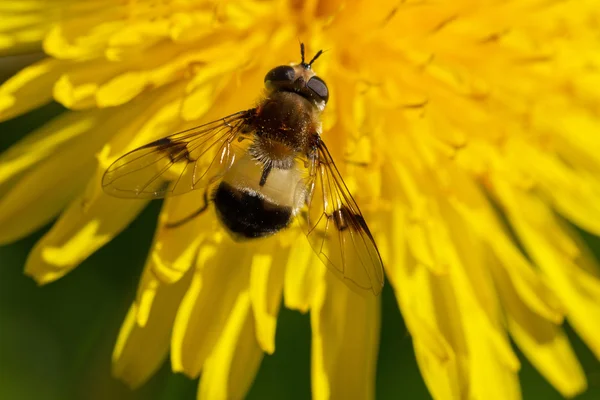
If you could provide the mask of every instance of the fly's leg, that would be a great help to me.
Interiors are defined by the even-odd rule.
[[[201,214],[207,209],[209,204],[208,199],[208,190],[205,190],[203,197],[204,202],[202,206],[191,214],[177,221],[173,222],[169,222],[165,224],[165,228],[169,229],[176,228],[187,223]]]

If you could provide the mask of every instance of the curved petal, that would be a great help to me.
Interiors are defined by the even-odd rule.
[[[399,226],[387,226],[394,240],[401,240],[411,232],[403,228],[411,224],[432,225],[434,221],[438,223],[436,238],[437,247],[445,249],[435,257],[442,255],[447,266],[445,272],[422,265],[422,254],[418,249],[407,245],[405,250],[393,251],[389,266],[397,298],[409,329],[414,338],[416,355],[424,378],[433,396],[437,399],[447,399],[465,397],[506,399],[520,397],[518,377],[519,362],[512,350],[503,326],[501,309],[493,282],[487,270],[481,268],[489,256],[489,249],[480,245],[478,234],[452,206],[462,198],[453,197],[449,203],[442,195],[439,200],[431,203],[418,219],[399,209],[394,211],[390,222]],[[422,184],[418,190],[435,190]]]
[[[252,261],[250,279],[250,294],[256,329],[256,338],[262,350],[272,355],[275,350],[275,337],[278,315],[283,287],[284,273],[284,263],[288,258],[289,248],[281,248],[279,238],[270,238],[261,244],[260,252],[254,255]]]
[[[121,328],[112,356],[113,374],[127,383],[130,387],[135,388],[146,382],[160,367],[167,355],[169,347],[173,322],[180,303],[190,283],[191,274],[187,274],[185,278],[171,285],[165,285],[156,295],[156,305],[146,318],[147,322],[143,327],[136,323],[138,309],[138,305],[135,301],[131,306]]]
[[[293,245],[289,253],[285,269],[284,286],[284,303],[287,308],[294,309],[304,312],[308,311],[315,295],[317,288],[321,283],[325,272],[323,268],[317,267],[321,262],[314,252],[303,234],[297,234]]]
[[[147,203],[146,201],[128,201],[114,198],[101,194],[89,202],[85,197],[81,197],[72,202],[52,228],[35,246],[29,255],[25,269],[26,274],[30,275],[40,284],[45,284],[60,278],[109,241],[126,227],[140,213]],[[98,180],[94,180],[88,192],[96,189],[94,183],[100,182],[97,174]]]
[[[201,192],[193,192],[187,195],[173,197],[165,199],[161,213],[153,244],[149,254],[136,296],[138,305],[137,316],[137,322],[140,326],[144,326],[152,309],[158,293],[165,287],[179,281],[191,268],[195,263],[199,244],[209,236],[213,234],[218,223],[211,209],[207,210],[198,216],[178,227],[172,228],[166,226],[169,222],[179,221],[193,214],[199,208],[203,201]]]
[[[519,197],[519,208],[510,210],[514,213],[510,219],[522,239],[526,249],[536,263],[543,271],[549,283],[567,310],[567,317],[574,328],[598,358],[600,358],[600,339],[597,334],[600,330],[600,279],[596,274],[581,267],[588,262],[577,249],[570,246],[573,242],[556,221],[553,213],[548,209],[546,205],[527,196],[523,195]]]
[[[155,242],[151,254],[155,264],[153,272],[157,278],[166,283],[173,283],[180,279],[192,263],[199,243],[214,233],[217,223],[213,209],[206,209],[201,215],[197,216],[181,225],[176,227],[169,227],[167,224],[183,220],[192,215],[200,208],[204,206],[203,192],[197,191],[185,195],[172,197],[165,199],[159,220]]]
[[[23,69],[0,86],[0,122],[25,113],[34,109],[48,102],[52,99],[52,88],[56,80],[67,70],[72,67],[69,63],[53,59],[46,58]]]
[[[217,238],[217,242],[209,242],[201,245],[197,261],[197,267],[193,277],[191,285],[185,296],[179,309],[175,321],[171,346],[171,359],[173,371],[182,372],[191,377],[198,377],[206,359],[214,349],[240,294],[248,288],[250,276],[250,266],[252,254],[252,244],[239,244],[232,241],[222,230]]]
[[[51,157],[56,154],[74,141],[85,135],[93,135],[100,122],[105,122],[108,114],[105,110],[93,110],[85,112],[67,112],[55,118],[21,140],[0,155],[0,185],[6,184],[39,163]],[[95,133],[102,136],[102,131]],[[90,158],[94,153],[89,153]],[[101,137],[106,139],[106,135]]]
[[[63,133],[72,129],[78,133],[78,137],[72,140],[60,151],[53,154],[46,160],[19,178],[0,200],[0,242],[11,242],[30,233],[50,220],[83,188],[96,167],[95,153],[100,150],[106,141],[113,133],[112,129],[117,129],[125,121],[104,120],[103,126],[98,125],[101,112],[94,116],[88,115],[91,119],[60,118],[60,122],[75,122],[70,127],[65,129]],[[31,159],[24,153],[25,149],[18,145],[16,152],[21,153],[21,157],[14,158],[1,166],[9,169],[7,179],[19,174],[19,168],[27,168],[27,164],[36,162],[34,158],[43,158],[46,152],[52,151],[52,144],[44,150],[41,143],[34,147]],[[6,157],[12,156],[10,150]],[[78,127],[79,122],[82,126]]]
[[[96,136],[117,134],[105,145],[95,161],[96,171],[92,176],[85,192],[74,200],[48,233],[38,242],[29,257],[26,267],[26,273],[30,274],[40,283],[45,283],[55,280],[77,266],[82,261],[124,229],[137,215],[145,205],[147,201],[118,199],[104,194],[100,184],[102,176],[111,159],[122,153],[137,142],[147,142],[159,135],[172,130],[179,121],[177,110],[177,101],[173,101],[173,93],[178,93],[179,87],[175,86],[161,91],[157,91],[112,113],[110,117],[97,127],[98,132],[86,141],[96,143]],[[74,154],[73,161],[86,160],[85,154]],[[67,168],[71,165],[66,161],[62,168]],[[145,113],[154,113],[149,120]]]
[[[247,290],[239,294],[231,311],[227,322],[218,341],[210,355],[206,360],[197,396],[198,400],[243,399],[251,386],[264,354],[255,339],[254,330],[255,330],[250,301],[250,296]]]
[[[17,1],[15,2],[2,2],[0,5],[0,13],[3,17],[0,26],[0,55],[4,56],[14,54],[21,54],[41,50],[42,40],[51,27],[64,16],[63,12],[66,1]]]
[[[534,312],[519,297],[505,270],[495,263],[491,263],[498,289],[506,314],[508,329],[517,344],[531,362],[550,383],[565,397],[571,397],[584,391],[587,386],[585,375],[566,336],[560,327],[556,324],[543,318]]]
[[[320,286],[311,308],[312,342],[312,390],[314,399],[373,399],[380,324],[380,298],[372,295],[362,296],[350,290],[332,274],[328,272],[324,284]]]
[[[421,341],[415,338],[413,343],[416,359],[423,378],[433,398],[437,400],[449,400],[462,398],[460,385],[459,374],[456,361],[450,347],[448,347],[449,352],[445,353],[448,357],[445,359],[440,359],[439,354],[432,353],[430,348]]]

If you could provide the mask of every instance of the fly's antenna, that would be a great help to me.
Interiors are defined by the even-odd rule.
[[[305,48],[304,43],[300,43],[301,59],[301,64],[304,68],[309,69],[311,69],[311,66],[316,59],[323,54],[323,50],[319,50],[309,63],[305,63]]]
[[[308,66],[309,68],[312,64],[317,58],[323,54],[323,50],[319,50],[311,60],[308,64]]]

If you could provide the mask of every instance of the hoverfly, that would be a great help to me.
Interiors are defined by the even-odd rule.
[[[154,199],[204,188],[204,204],[196,213],[169,226],[177,226],[205,211],[211,201],[214,205],[218,218],[235,241],[273,235],[290,225],[294,217],[298,217],[312,248],[325,265],[353,289],[371,290],[376,295],[381,291],[384,279],[382,261],[372,235],[356,203],[345,184],[321,136],[320,116],[329,98],[328,85],[312,70],[312,65],[323,52],[319,50],[309,63],[305,62],[304,44],[301,44],[301,63],[277,66],[268,72],[264,80],[267,93],[255,108],[233,114],[212,122],[162,138],[138,148],[117,159],[105,172],[102,183],[105,192],[116,197]]]

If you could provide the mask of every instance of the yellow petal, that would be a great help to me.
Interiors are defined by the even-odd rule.
[[[539,237],[539,231],[529,226],[513,221],[525,243],[528,251],[547,275],[556,293],[568,311],[567,317],[574,328],[598,358],[600,358],[600,340],[596,334],[600,329],[600,304],[598,300],[600,296],[600,279],[590,274],[571,261],[557,250],[543,238]]]
[[[78,110],[88,109],[96,106],[96,94],[100,85],[108,78],[117,73],[120,66],[106,62],[87,62],[82,64],[79,64],[77,68],[73,68],[60,76],[56,81],[52,89],[52,94],[54,99],[69,109]]]
[[[86,14],[82,13],[75,18],[65,20],[60,24],[54,25],[44,38],[43,47],[46,53],[58,59],[70,60],[83,59],[87,59],[100,56],[106,47],[106,43],[108,39],[113,33],[126,24],[125,20],[118,20],[115,14],[119,12],[117,7],[102,7],[101,3],[96,3],[96,10],[89,10]]]
[[[493,245],[496,257],[501,260],[506,271],[509,275],[518,296],[535,312],[540,316],[555,323],[559,323],[563,321],[565,312],[564,308],[551,289],[540,275],[536,273],[533,267],[514,244],[505,239],[501,239],[496,241]]]
[[[600,196],[600,182],[595,174],[587,174],[583,171],[576,170],[571,166],[563,162],[552,153],[543,152],[536,148],[517,139],[510,142],[509,150],[513,154],[508,161],[528,172],[538,184],[540,189],[549,197],[555,208],[569,219],[596,235],[600,235],[600,204],[597,200]],[[589,129],[587,136],[594,136]],[[572,129],[577,130],[579,126],[575,124]],[[528,157],[522,157],[521,154],[528,154]]]
[[[191,274],[187,274],[186,278],[172,285],[165,285],[156,295],[156,306],[152,310],[147,319],[147,323],[142,327],[136,323],[136,316],[138,309],[138,305],[135,301],[130,308],[121,328],[112,356],[113,374],[124,381],[132,388],[138,387],[148,380],[160,367],[167,355],[171,336],[172,325],[179,305],[190,282]]]
[[[596,356],[600,358],[600,341],[595,332],[600,331],[600,280],[596,272],[588,270],[586,266],[595,264],[585,259],[590,253],[579,251],[574,245],[575,241],[569,237],[568,231],[563,228],[550,208],[538,198],[530,194],[517,191],[510,193],[505,191],[500,193],[507,206],[510,220],[522,241],[527,252],[544,273],[548,283],[562,303],[566,310],[567,317],[574,328],[587,344]]]
[[[314,253],[305,237],[301,234],[297,234],[297,239],[292,247],[290,251],[285,269],[284,288],[284,303],[287,308],[296,309],[304,313],[309,309],[318,286],[320,285],[323,279],[324,271],[321,267],[322,263]]]
[[[102,167],[106,169],[119,157],[129,151],[165,136],[172,134],[182,129],[180,116],[181,104],[180,94],[183,86],[181,83],[153,91],[139,100],[118,108],[113,109],[120,115],[124,115],[129,118],[131,125],[128,129],[120,131],[102,150],[98,156]]]
[[[113,66],[112,75],[108,74],[99,80],[92,76],[86,76],[86,81],[97,83],[97,91],[95,91],[95,103],[100,107],[110,107],[124,104],[146,91],[165,86],[172,82],[187,78],[194,65],[202,62],[196,59],[196,53],[186,52],[186,48],[174,46],[170,43],[164,43],[153,47],[148,51],[130,58],[123,62],[108,62],[107,66]],[[184,96],[183,89],[179,94]]]
[[[476,233],[471,231],[470,226],[456,213],[447,208],[444,215],[449,227],[450,235],[453,239],[453,266],[452,282],[459,298],[465,302],[461,307],[474,307],[483,314],[478,316],[470,315],[473,319],[480,319],[485,326],[484,330],[489,336],[490,342],[494,347],[500,363],[504,362],[508,368],[515,370],[519,368],[519,362],[512,350],[506,337],[501,315],[500,304],[491,274],[480,266],[489,258],[488,248],[475,246],[479,239]]]
[[[432,272],[409,258],[405,260],[398,260],[395,267],[397,276],[394,286],[396,297],[414,341],[415,353],[421,373],[430,392],[436,400],[454,399],[467,397],[467,381],[466,376],[469,368],[462,329],[459,323],[456,302],[447,289],[448,283],[448,277],[441,278],[432,276]]]
[[[408,208],[403,207],[400,199],[395,199],[399,204],[394,206],[390,213],[382,213],[383,238],[385,247],[389,248],[389,257],[386,263],[386,273],[395,292],[397,300],[406,324],[414,339],[415,351],[422,373],[430,390],[436,398],[448,398],[459,397],[461,383],[457,380],[460,376],[455,355],[453,348],[445,337],[440,327],[441,321],[437,321],[433,300],[430,281],[432,273],[438,275],[435,270],[424,266],[415,259],[415,249],[409,249],[406,238],[409,233],[407,226],[415,221],[414,214],[409,212]],[[409,195],[414,201],[418,201],[417,186],[413,185],[408,175],[400,170]],[[392,188],[393,182],[390,176],[386,176],[387,181],[383,187]],[[441,276],[442,281],[448,276]],[[448,247],[451,243],[442,244]],[[443,396],[435,393],[445,393]],[[389,243],[384,241],[389,238]]]
[[[469,343],[469,353],[470,371],[469,382],[471,386],[469,392],[473,398],[504,400],[509,399],[521,399],[521,394],[518,375],[518,366],[507,365],[501,354],[498,354],[498,345],[495,341],[494,336],[488,334],[487,329],[483,326],[479,326],[478,321],[465,321],[465,325],[471,328],[467,334],[466,339]]]
[[[229,315],[228,320],[216,345],[205,363],[197,398],[201,400],[214,400],[243,399],[251,386],[264,354],[256,342],[254,334],[254,323],[251,310],[250,297],[248,291],[240,292]]]
[[[448,279],[451,286],[448,290],[447,295],[456,299],[457,310],[459,314],[447,317],[457,318],[464,340],[465,353],[463,355],[468,363],[469,395],[475,398],[498,399],[518,399],[520,395],[520,387],[517,373],[521,365],[513,351],[505,331],[500,307],[494,283],[488,271],[482,268],[488,256],[488,248],[475,246],[480,240],[458,213],[446,206],[443,214],[452,238],[454,252],[452,256]]]
[[[212,11],[204,10],[195,10],[191,12],[174,13],[172,16],[170,31],[171,38],[175,41],[182,41],[186,42],[192,40],[196,40],[208,35],[212,32],[213,28],[211,24],[214,20],[214,14]]]
[[[88,112],[78,113],[65,113],[55,118],[21,140],[0,155],[0,185],[18,176],[39,162],[44,160],[56,152],[60,151],[73,140],[78,138],[90,131],[106,118],[106,113],[98,110]]]
[[[59,77],[63,73],[70,67],[67,63],[57,60],[47,58],[23,69],[0,86],[0,121],[4,121],[32,110],[50,101],[52,94],[52,88],[55,82]]]
[[[199,215],[177,227],[170,227],[166,225],[183,221],[192,216],[204,205],[204,193],[200,191],[194,191],[185,195],[168,198],[164,202],[159,221],[155,242],[151,252],[151,256],[154,262],[153,272],[157,278],[166,283],[171,283],[180,279],[193,263],[198,245],[207,237],[213,234],[218,226],[213,209],[209,207]]]
[[[325,285],[321,286],[319,292],[315,297],[311,309],[312,341],[312,390],[314,399],[374,399],[375,372],[379,339],[380,317],[380,298],[372,295],[361,296],[350,290],[328,271]]]
[[[456,253],[452,258],[447,275],[435,275],[409,257],[405,260],[397,260],[394,267],[396,293],[408,327],[415,339],[415,349],[424,379],[435,398],[446,399],[466,397],[507,399],[520,397],[517,373],[520,363],[513,353],[500,321],[498,305],[494,300],[495,292],[486,275],[472,269],[481,264],[484,253],[472,248],[465,253],[463,246],[468,246],[471,239],[468,231],[455,232],[462,226],[445,215],[445,221],[453,222],[450,237],[455,238],[448,246],[463,256],[458,258]]]
[[[532,122],[543,131],[549,131],[555,133],[555,150],[575,169],[589,172],[597,175],[600,171],[600,161],[597,156],[600,151],[600,141],[598,137],[590,133],[598,130],[600,126],[600,121],[588,112],[572,106],[561,104],[541,106],[536,119]],[[597,96],[596,86],[590,78],[592,85],[585,85],[585,89]],[[552,119],[547,118],[546,115],[554,115]],[[597,79],[597,75],[593,78]]]
[[[39,142],[34,145],[27,140],[16,146],[14,150],[7,152],[0,167],[0,171],[4,171],[8,179],[45,156],[49,155],[48,159],[41,163],[20,178],[7,192],[0,201],[0,242],[10,242],[30,233],[49,221],[83,188],[97,166],[93,156],[110,136],[115,125],[105,119],[102,126],[97,125],[102,114],[94,113],[80,119],[73,116],[59,119],[59,122],[73,122],[70,126],[58,131],[45,141],[38,135]],[[56,152],[51,155],[46,154],[59,144],[61,139],[68,140],[60,152]],[[70,135],[77,135],[77,139],[69,140]],[[49,134],[44,129],[40,134]],[[27,149],[32,149],[30,158]],[[81,209],[81,204],[77,205]]]
[[[69,108],[76,109],[83,109],[97,106],[102,108],[123,105],[145,91],[158,88],[184,76],[184,72],[188,66],[183,63],[179,54],[182,50],[165,44],[154,48],[151,52],[130,57],[125,61],[96,60],[80,62],[60,77],[53,89],[54,98],[59,102]],[[180,91],[178,95],[183,95],[184,91]]]
[[[197,268],[194,274],[191,285],[182,302],[175,321],[171,346],[171,359],[173,371],[182,372],[191,377],[197,377],[207,357],[213,350],[227,322],[228,317],[239,295],[248,288],[250,275],[251,249],[250,245],[235,243],[221,232],[221,242],[213,244],[209,242],[201,245],[197,261]]]
[[[502,263],[509,275],[519,295],[528,306],[544,318],[557,322],[563,321],[564,311],[562,306],[553,293],[533,271],[534,268],[521,252],[513,241],[509,239],[506,232],[492,211],[491,206],[473,182],[456,174],[452,177],[458,189],[457,193],[462,194],[451,200],[452,205],[462,216],[482,241],[487,242],[494,254]],[[507,185],[496,176],[492,176],[495,188],[501,193],[504,201],[508,202],[510,194],[506,189]]]
[[[154,240],[137,292],[137,323],[141,326],[145,325],[150,314],[157,294],[164,286],[168,286],[180,280],[194,265],[198,247],[201,242],[214,232],[218,224],[211,209],[207,209],[200,215],[178,227],[167,227],[166,224],[182,220],[193,214],[203,202],[201,192],[193,192],[189,194],[168,198],[164,202]]]
[[[135,315],[136,323],[143,328],[147,323],[153,308],[157,295],[166,285],[157,278],[152,271],[154,264],[153,260],[150,256],[146,261],[146,262],[138,287],[136,296],[135,307],[136,305]]]
[[[438,355],[430,352],[428,346],[423,345],[419,340],[414,339],[414,349],[417,362],[424,380],[433,398],[437,400],[448,400],[461,398],[461,390],[459,386],[458,372],[453,357],[445,360],[440,359]]]
[[[215,93],[215,88],[213,84],[207,84],[193,90],[189,95],[187,95],[183,103],[182,110],[182,117],[186,120],[194,120],[203,117],[206,112],[210,109],[214,103]]]
[[[140,49],[146,49],[152,46],[168,35],[171,22],[166,19],[151,21],[132,21],[128,24],[124,26],[109,37],[108,42],[110,49],[106,51],[112,55],[121,54],[131,48],[135,51],[140,51]]]
[[[85,195],[74,200],[51,229],[35,246],[28,258],[25,269],[26,274],[30,275],[40,284],[48,283],[61,277],[71,270],[124,229],[141,211],[147,203],[146,201],[116,199],[102,193],[90,199]],[[96,191],[102,173],[96,175],[86,192]]]
[[[283,287],[284,271],[283,265],[288,257],[288,251],[278,247],[275,238],[261,244],[260,253],[253,256],[251,268],[250,283],[250,293],[252,304],[252,308],[256,326],[256,338],[262,350],[271,355],[275,350],[275,335],[278,313],[281,302],[281,295]]]
[[[506,313],[509,331],[517,344],[531,362],[550,383],[566,397],[571,397],[584,391],[587,387],[585,375],[570,345],[566,336],[558,326],[534,313],[517,295],[514,287],[509,280],[506,272],[494,265],[494,270],[497,284]]]
[[[15,32],[0,32],[0,57],[12,56],[25,55],[32,53],[40,52],[42,39],[49,28],[48,26],[34,26],[30,28],[20,29]]]
[[[144,90],[154,87],[147,77],[147,73],[141,72],[127,72],[116,77],[105,83],[101,87],[97,88],[92,95],[95,104],[101,107],[117,106],[125,103],[131,100]]]
[[[114,113],[93,131],[89,138],[73,145],[72,153],[60,152],[60,156],[69,156],[72,160],[61,162],[60,167],[59,182],[70,182],[64,178],[74,171],[78,171],[77,163],[86,161],[95,164],[96,172],[90,174],[91,180],[88,184],[86,191],[73,201],[54,226],[36,245],[27,262],[26,272],[31,275],[40,283],[46,283],[58,278],[77,266],[84,259],[110,240],[130,223],[145,206],[146,201],[116,199],[104,194],[100,184],[102,175],[107,167],[107,153],[111,151],[119,154],[130,144],[132,136],[140,130],[152,133],[161,119],[152,119],[148,121],[139,111],[161,111],[169,101],[168,93],[158,92],[142,101],[130,104],[118,113]],[[94,148],[87,157],[85,150],[90,146],[99,145],[106,141],[114,132],[118,132],[104,148],[96,161],[90,156],[99,148]],[[36,168],[35,173],[42,174],[44,170]],[[48,184],[52,183],[51,178],[46,178]],[[63,194],[54,188],[53,193]],[[61,172],[68,169],[70,172]]]
[[[27,52],[40,51],[42,39],[51,27],[61,16],[62,7],[57,6],[55,2],[35,1],[30,1],[4,2],[0,7],[0,13],[3,17],[0,23],[0,55],[23,54]]]

